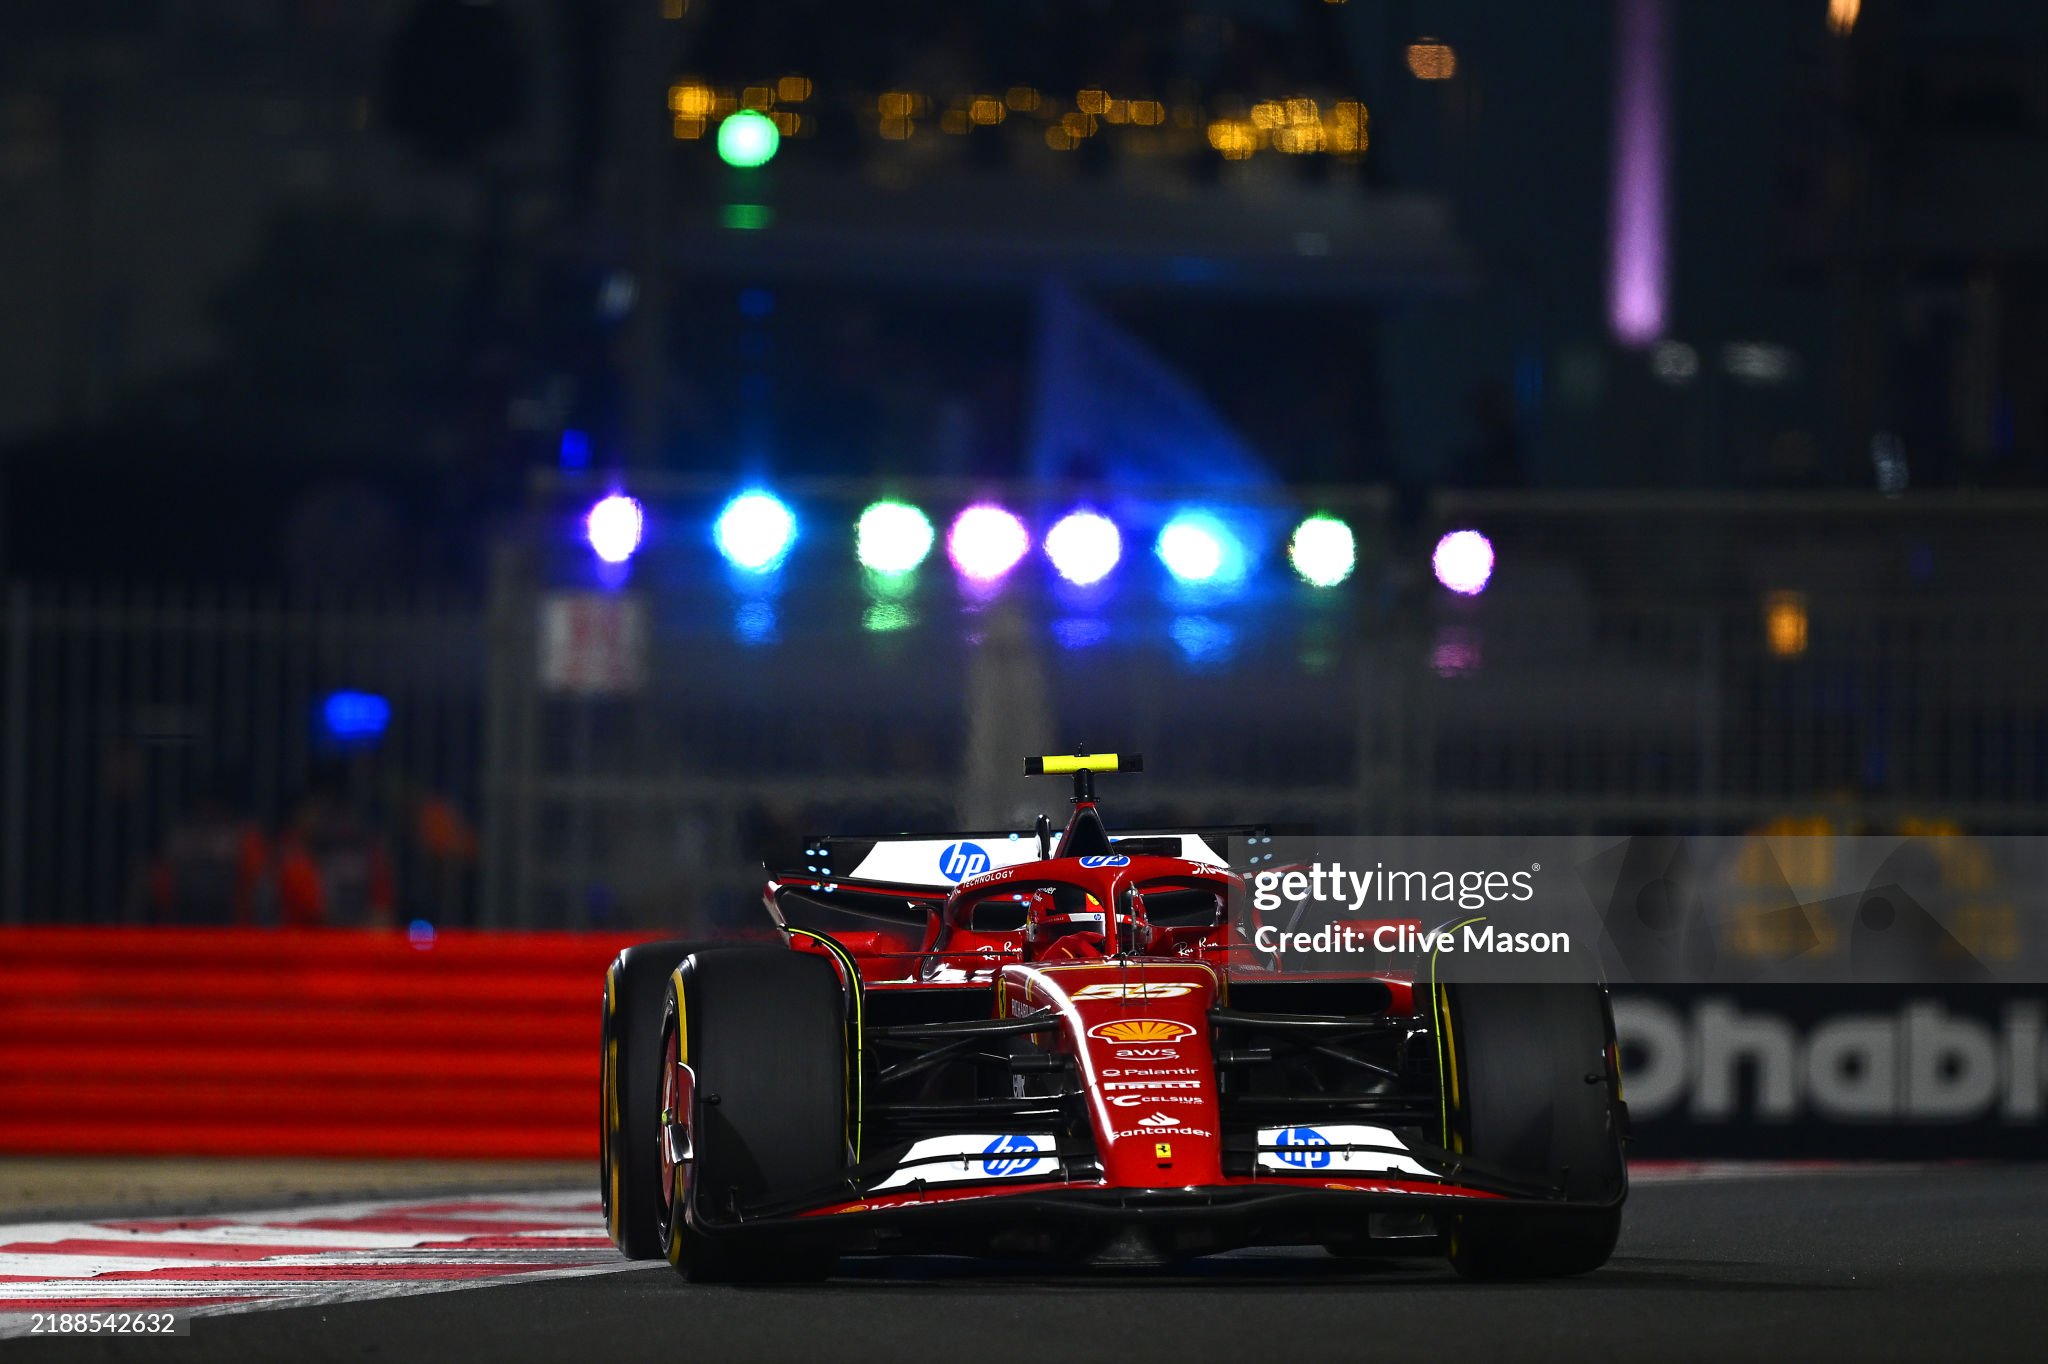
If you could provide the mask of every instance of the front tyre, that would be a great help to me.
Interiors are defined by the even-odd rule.
[[[1617,1240],[1627,1182],[1623,1146],[1625,1126],[1612,1027],[1604,990],[1593,985],[1466,984],[1442,986],[1437,995],[1437,1025],[1442,1043],[1447,1144],[1473,1161],[1546,1191],[1573,1207],[1464,1211],[1445,1218],[1445,1247],[1458,1274],[1473,1279],[1558,1277],[1586,1272],[1605,1264]]]
[[[608,969],[605,980],[601,1036],[600,1190],[608,1233],[621,1252],[631,1259],[658,1259],[663,1253],[661,1172],[656,1144],[659,1108],[658,1035],[669,977],[684,958],[706,946],[682,940],[639,945],[621,952]]]
[[[783,1197],[828,1196],[847,1169],[847,1013],[845,989],[829,959],[778,947],[692,955],[671,976],[661,1027],[663,1109],[668,1120],[663,1252],[677,1270],[696,1282],[823,1279],[836,1259],[828,1245],[789,1234],[738,1231],[747,1216]]]

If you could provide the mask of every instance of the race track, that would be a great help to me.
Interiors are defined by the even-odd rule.
[[[0,1354],[21,1359],[555,1360],[832,1360],[1235,1361],[1585,1359],[2038,1359],[2048,1341],[2048,1167],[1951,1166],[1654,1178],[1638,1182],[1616,1260],[1591,1277],[1545,1284],[1465,1285],[1437,1261],[1393,1261],[1365,1269],[1315,1252],[1227,1255],[1179,1269],[1049,1277],[1028,1267],[949,1260],[854,1260],[827,1285],[749,1289],[689,1286],[664,1266],[359,1302],[265,1310],[197,1320],[191,1337],[100,1342],[17,1339],[0,1342]]]

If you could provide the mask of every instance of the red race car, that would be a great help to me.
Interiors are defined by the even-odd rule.
[[[1042,815],[1034,832],[811,841],[800,868],[775,874],[764,891],[777,941],[753,944],[651,943],[622,952],[606,973],[602,1037],[602,1193],[610,1236],[628,1257],[665,1259],[693,1280],[820,1278],[846,1253],[1038,1255],[1085,1263],[1153,1263],[1251,1245],[1324,1245],[1339,1254],[1442,1253],[1467,1277],[1552,1277],[1595,1269],[1611,1254],[1626,1192],[1625,1115],[1606,993],[1593,985],[1419,984],[1404,974],[1291,973],[1253,946],[1242,870],[1271,855],[1265,829],[1108,832],[1095,799],[1094,775],[1142,768],[1135,755],[1091,754],[1027,759],[1026,772],[1073,775],[1072,816],[1057,835]]]

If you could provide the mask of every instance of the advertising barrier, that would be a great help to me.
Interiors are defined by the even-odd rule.
[[[1802,986],[1630,987],[1613,994],[1625,1092],[1634,1126],[1633,1156],[1641,1158],[2037,1158],[2048,1154],[2048,1073],[2048,989],[1989,986]]]
[[[431,932],[417,930],[19,929],[0,931],[0,1154],[595,1158],[598,1012],[605,965],[640,934]],[[1618,986],[1613,998],[1639,1158],[1878,1158],[2037,1157],[2048,1153],[2048,988],[1992,985],[1721,985]]]
[[[487,1158],[597,1157],[598,1027],[604,969],[613,954],[646,934],[434,932],[422,924],[412,930],[0,929],[0,1154]]]

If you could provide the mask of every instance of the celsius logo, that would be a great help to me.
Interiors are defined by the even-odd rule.
[[[939,855],[938,864],[939,873],[949,881],[956,882],[982,873],[990,869],[992,858],[982,847],[970,842],[959,842],[947,845]]]
[[[1321,1133],[1309,1128],[1289,1128],[1278,1131],[1274,1144],[1284,1149],[1276,1153],[1279,1161],[1288,1166],[1305,1169],[1319,1169],[1327,1167],[1331,1162],[1330,1143]]]
[[[1115,867],[1128,866],[1130,859],[1127,855],[1116,854],[1112,855],[1096,855],[1084,856],[1079,859],[1080,866],[1084,868]]]
[[[996,1138],[984,1148],[983,1168],[990,1176],[1003,1176],[1024,1173],[1039,1163],[1038,1154],[1041,1148],[1033,1137],[1026,1135],[1004,1135]]]

